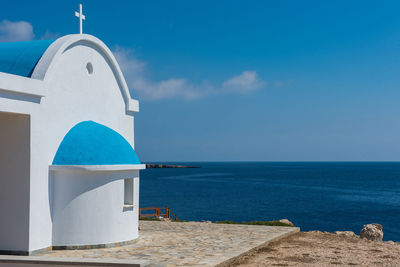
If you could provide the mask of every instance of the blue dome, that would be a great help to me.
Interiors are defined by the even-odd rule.
[[[31,77],[33,71],[36,65],[44,53],[47,49],[55,40],[40,40],[38,41],[10,42],[6,43],[0,43],[0,72],[3,72],[27,77]]]
[[[58,149],[52,164],[55,165],[122,165],[141,164],[133,148],[125,138],[115,131],[103,125],[90,121],[84,121],[74,126],[66,135],[62,141]]]

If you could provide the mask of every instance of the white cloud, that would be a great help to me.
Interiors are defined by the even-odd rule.
[[[244,71],[240,75],[233,77],[219,85],[212,85],[206,82],[202,82],[201,84],[195,84],[190,82],[185,78],[171,78],[159,81],[155,81],[150,78],[146,69],[147,63],[142,61],[135,57],[133,51],[119,47],[114,48],[114,54],[123,72],[128,84],[129,88],[133,91],[133,95],[138,94],[147,99],[161,99],[179,97],[187,99],[195,99],[217,94],[230,93],[249,93],[262,87],[266,86],[266,82],[260,79],[255,71]]]
[[[256,71],[252,71],[246,70],[248,71],[243,71],[240,75],[233,77],[223,83],[223,87],[228,90],[240,93],[249,93],[260,88],[264,87],[268,84],[267,83],[259,78]]]
[[[268,84],[260,79],[255,71],[244,71],[239,75],[231,78],[219,85],[214,85],[210,84],[205,81],[199,84],[192,83],[185,78],[179,77],[173,77],[159,81],[155,81],[150,78],[146,68],[147,63],[135,57],[132,50],[116,47],[114,50],[114,54],[123,72],[129,87],[132,91],[132,95],[139,94],[143,97],[149,99],[161,99],[179,97],[186,99],[195,99],[217,94],[232,93],[249,93]],[[27,41],[35,38],[32,24],[25,21],[13,21],[4,20],[0,22],[0,42]],[[39,39],[56,39],[60,35],[46,30],[44,35]]]
[[[40,39],[43,40],[56,39],[60,37],[60,34],[51,32],[48,30],[46,30],[45,33]]]
[[[0,22],[0,42],[8,42],[25,41],[34,40],[35,36],[32,24],[28,22],[24,21],[17,21],[13,22],[13,21],[4,20]],[[57,39],[60,35],[57,33],[53,33],[46,29],[46,33],[38,39]]]
[[[135,57],[132,50],[116,47],[114,50],[114,54],[123,72],[129,87],[132,91],[133,95],[137,93],[146,98],[151,99],[160,99],[177,97],[181,97],[187,99],[195,99],[217,94],[232,93],[250,93],[257,89],[267,86],[267,83],[258,77],[257,72],[248,70],[244,71],[239,75],[231,78],[219,85],[214,85],[210,84],[205,81],[200,84],[195,84],[188,81],[188,79],[180,77],[174,77],[159,81],[155,81],[150,78],[146,67],[147,63]],[[0,42],[26,41],[35,39],[32,23],[24,21],[13,21],[4,20],[0,22]],[[39,39],[56,39],[60,35],[46,30],[44,35]]]
[[[187,83],[186,79],[176,78],[172,78],[165,80],[157,82],[153,81],[147,77],[146,68],[147,63],[140,60],[133,56],[132,51],[127,49],[116,47],[114,51],[114,54],[123,72],[129,87],[135,92],[137,92],[145,97],[153,99],[168,98],[176,96],[186,96],[187,92],[185,89],[187,87]]]
[[[33,27],[31,23],[24,21],[19,21],[13,22],[6,20],[4,20],[0,22],[0,42],[26,41],[34,39],[35,35],[33,31]]]

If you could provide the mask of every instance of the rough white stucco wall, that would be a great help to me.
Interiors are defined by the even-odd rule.
[[[68,49],[61,55],[56,57],[47,71],[44,81],[44,89],[47,93],[39,105],[32,110],[31,123],[32,158],[31,165],[30,208],[30,235],[29,250],[35,250],[50,246],[52,239],[52,220],[50,210],[52,185],[49,181],[49,167],[60,143],[67,132],[76,124],[82,121],[91,120],[108,126],[121,134],[134,146],[134,117],[126,114],[126,107],[119,86],[109,63],[104,56],[95,46],[89,44],[81,43],[81,45],[75,45]],[[89,75],[86,68],[88,61],[93,65],[93,73]]]
[[[124,178],[131,178],[138,179],[139,171],[105,172],[66,171],[54,171],[54,193],[53,216],[53,246],[78,245],[87,245],[108,244],[112,243],[132,240],[138,237],[137,210],[137,206],[124,208]]]
[[[29,246],[29,183],[30,161],[30,119],[28,115],[24,115],[0,112],[0,215],[0,250],[27,251]]]

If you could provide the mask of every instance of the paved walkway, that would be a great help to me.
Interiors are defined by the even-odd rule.
[[[299,228],[291,227],[282,227],[260,226],[217,224],[197,222],[170,222],[140,221],[140,236],[137,242],[131,245],[112,248],[84,250],[75,250],[53,251],[43,254],[43,256],[50,257],[71,257],[132,259],[149,260],[153,266],[213,266],[245,252],[264,243],[299,231]]]

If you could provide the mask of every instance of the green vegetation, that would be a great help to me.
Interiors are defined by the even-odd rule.
[[[153,217],[139,217],[139,220],[148,221],[160,221],[160,219]]]
[[[160,219],[153,217],[139,217],[139,220],[146,221],[161,221]],[[171,220],[171,222],[188,222],[185,220]]]
[[[250,225],[254,225],[273,226],[279,226],[292,227],[294,226],[278,221],[257,221],[245,222],[225,221],[217,221],[214,223],[219,224],[235,224]],[[160,219],[153,217],[140,217],[139,220],[146,221],[161,221]],[[171,222],[188,222],[185,220],[171,220]]]
[[[235,224],[252,225],[256,225],[273,226],[279,226],[294,227],[288,224],[284,223],[283,223],[279,221],[258,221],[244,222],[226,221],[217,221],[216,224]]]

